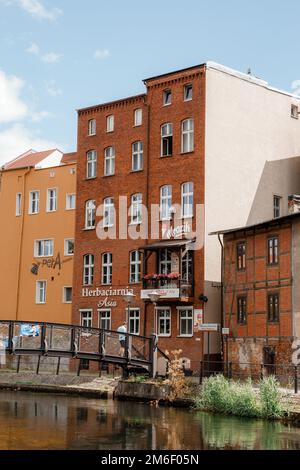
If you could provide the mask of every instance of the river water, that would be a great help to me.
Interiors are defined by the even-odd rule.
[[[94,449],[110,450],[123,449],[171,449],[175,450],[228,449],[300,449],[300,428],[285,425],[281,423],[221,416],[181,409],[159,407],[133,402],[122,402],[107,400],[88,399],[76,397],[1,391],[0,396],[0,449]]]

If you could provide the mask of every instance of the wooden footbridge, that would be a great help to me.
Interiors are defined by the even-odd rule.
[[[151,376],[156,375],[157,337],[153,336],[149,337],[109,330],[72,325],[42,322],[0,320],[0,354],[8,354],[20,357],[25,355],[38,356],[38,368],[41,357],[58,357],[58,369],[61,358],[67,358],[94,361],[98,362],[101,369],[101,364],[113,364],[122,367],[125,376],[131,368],[143,369]],[[120,335],[125,336],[125,348],[120,348]]]

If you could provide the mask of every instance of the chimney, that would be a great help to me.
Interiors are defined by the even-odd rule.
[[[288,198],[288,213],[291,214],[297,213],[300,212],[300,195],[290,195]]]

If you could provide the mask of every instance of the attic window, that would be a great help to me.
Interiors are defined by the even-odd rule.
[[[299,111],[298,106],[293,104],[291,106],[291,117],[297,119],[298,119]]]

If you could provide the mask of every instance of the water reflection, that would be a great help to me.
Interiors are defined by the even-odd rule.
[[[17,392],[0,392],[0,449],[200,449],[300,449],[300,429],[277,422],[269,422],[234,418],[184,410],[158,407],[135,403],[97,400],[72,397],[43,395]]]

